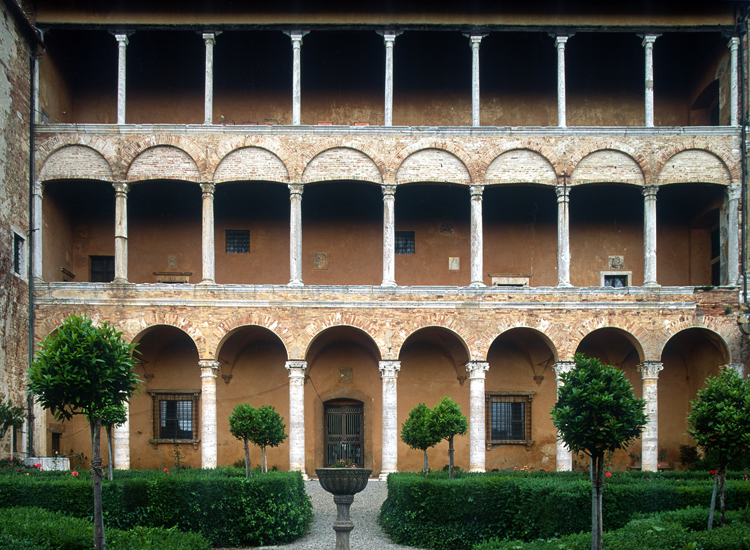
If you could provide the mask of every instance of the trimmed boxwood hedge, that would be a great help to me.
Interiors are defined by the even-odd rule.
[[[381,508],[380,523],[395,542],[413,546],[462,550],[482,541],[497,537],[506,540],[544,539],[582,532],[590,532],[591,487],[587,474],[552,472],[502,472],[486,474],[466,474],[450,482],[445,474],[393,474],[388,477],[388,497]],[[709,503],[714,481],[705,473],[685,476],[675,472],[668,475],[649,473],[634,474],[617,472],[607,479],[603,500],[604,527],[608,530],[622,528],[637,514],[679,509]],[[750,505],[750,483],[740,482],[741,474],[727,484],[726,503],[728,509],[736,509]]]
[[[269,472],[249,479],[233,473],[232,469],[215,470],[185,470],[168,474],[164,471],[118,472],[114,481],[103,482],[103,506],[106,526],[128,530],[138,526],[172,528],[201,533],[213,546],[226,547],[270,545],[292,541],[305,533],[312,517],[312,509],[300,472]],[[78,477],[70,475],[12,476],[0,477],[0,507],[21,506],[35,506],[81,518],[90,518],[93,514],[93,490],[89,476],[81,472]]]

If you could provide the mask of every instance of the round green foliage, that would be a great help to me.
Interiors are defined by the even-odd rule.
[[[264,405],[254,410],[256,431],[251,435],[250,440],[256,445],[262,448],[269,447],[276,447],[288,437],[285,431],[285,425],[281,416],[276,412],[274,407],[270,405]]]
[[[250,440],[251,435],[256,432],[255,419],[255,408],[247,403],[239,403],[234,408],[229,418],[230,433],[236,438],[240,440]]]
[[[23,407],[15,406],[9,398],[6,403],[3,401],[4,395],[0,392],[0,439],[2,439],[9,428],[13,427],[17,428],[21,427],[25,418],[25,410]]]
[[[463,435],[467,433],[468,429],[468,422],[466,416],[462,414],[460,407],[457,403],[450,398],[446,396],[435,406],[432,412],[431,424],[431,428],[436,435],[441,439],[451,440],[456,435]]]
[[[434,430],[431,422],[433,413],[424,403],[419,403],[415,408],[410,411],[408,419],[402,424],[401,437],[402,441],[408,445],[412,449],[425,451],[429,448],[434,446],[442,440],[442,436]]]

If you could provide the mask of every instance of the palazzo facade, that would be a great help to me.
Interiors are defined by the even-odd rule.
[[[63,8],[38,0],[32,17],[42,39],[31,73],[34,109],[29,271],[33,284],[33,338],[45,338],[72,312],[113,323],[139,350],[136,372],[144,383],[129,405],[129,422],[115,431],[116,468],[170,467],[177,446],[192,467],[230,465],[242,457],[242,446],[229,433],[227,419],[236,403],[271,404],[285,418],[289,439],[269,453],[269,465],[309,473],[344,456],[379,474],[420,469],[423,456],[399,441],[401,425],[420,401],[431,407],[448,394],[469,417],[470,433],[456,441],[456,463],[469,471],[519,467],[570,469],[576,459],[558,441],[548,412],[555,402],[559,374],[571,368],[578,352],[621,368],[648,405],[649,424],[635,447],[645,469],[655,470],[660,448],[670,463],[678,462],[690,403],[708,376],[730,367],[744,374],[749,345],[740,325],[746,300],[744,207],[746,52],[744,3],[655,3],[649,10],[584,3],[567,9],[548,1],[534,14],[479,5],[468,14],[453,5],[348,10],[335,4],[258,9],[157,2],[160,11],[134,4],[102,13],[79,2]],[[86,452],[89,439],[82,420],[60,423],[37,410],[37,454]],[[429,451],[433,469],[447,463],[446,442]],[[611,460],[622,469],[630,459],[620,451]]]

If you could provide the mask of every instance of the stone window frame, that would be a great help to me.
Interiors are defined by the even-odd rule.
[[[12,254],[11,257],[11,270],[14,275],[25,281],[27,280],[28,272],[28,241],[22,232],[13,227],[11,229],[12,240],[11,245]]]
[[[600,271],[600,286],[608,288],[625,288],[633,286],[632,271],[617,270],[619,271]],[[607,287],[605,284],[605,277],[609,276],[623,276],[627,277],[627,284],[622,287]]]
[[[171,444],[180,443],[197,445],[200,441],[199,436],[200,427],[199,422],[199,396],[202,390],[147,389],[152,398],[153,437],[148,441],[153,444]],[[186,401],[191,403],[191,426],[192,438],[188,439],[166,438],[162,438],[160,433],[161,423],[161,401],[173,401],[184,402]]]
[[[485,391],[485,428],[486,446],[487,450],[491,450],[493,446],[504,445],[526,445],[528,451],[535,442],[532,438],[532,401],[536,391]],[[523,439],[493,439],[492,435],[493,413],[492,403],[522,403],[524,416],[523,421]]]

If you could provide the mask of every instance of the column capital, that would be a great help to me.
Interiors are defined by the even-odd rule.
[[[220,35],[222,33],[220,32],[213,31],[209,32],[203,32],[202,35],[203,40],[208,44],[215,44],[216,37]]]
[[[129,42],[128,37],[128,36],[132,34],[132,31],[128,32],[124,32],[120,33],[117,32],[113,33],[115,38],[118,43],[119,46],[122,47],[127,46]]]
[[[727,44],[731,51],[736,52],[739,46],[740,41],[738,37],[731,37]]]
[[[740,200],[741,196],[741,184],[733,184],[727,187],[727,195],[729,201],[736,201]]]
[[[569,35],[552,35],[555,39],[555,47],[558,49],[564,49],[566,44],[568,40],[572,35],[573,34]]]
[[[377,33],[383,36],[386,46],[392,46],[395,41],[396,37],[402,34],[402,31],[390,30],[384,30],[382,31],[377,31]]]
[[[220,363],[212,359],[205,359],[203,360],[199,360],[199,365],[202,371],[201,378],[209,377],[216,378],[216,373],[220,368]]]
[[[384,196],[394,196],[397,190],[397,185],[381,185],[381,189]]]
[[[653,198],[654,200],[659,189],[659,185],[647,185],[643,187],[642,192],[643,196],[647,198],[648,199]]]
[[[203,195],[213,195],[215,191],[215,184],[212,182],[201,182],[200,185],[202,192]]]
[[[117,195],[126,195],[129,191],[129,186],[127,182],[123,181],[118,181],[120,182],[112,182],[112,185]]]
[[[32,193],[41,197],[43,194],[44,187],[44,183],[40,180],[34,180],[33,188]]]
[[[302,38],[310,32],[306,30],[291,30],[289,31],[284,31],[284,33],[291,37],[293,43],[293,47],[299,48],[302,43]]]
[[[382,378],[397,378],[398,374],[401,368],[401,361],[397,360],[386,360],[384,361],[379,361],[379,369]]]
[[[481,43],[482,39],[488,35],[488,33],[464,33],[464,35],[470,39],[470,45],[472,48],[479,47],[480,43]]]
[[[559,361],[552,367],[555,373],[558,380],[562,374],[570,372],[575,368],[575,361]]]
[[[651,379],[655,380],[658,379],[658,374],[663,368],[663,363],[658,361],[645,361],[637,367],[638,372],[642,373],[642,380]]]
[[[303,377],[305,372],[307,368],[307,362],[303,360],[293,360],[285,362],[285,367],[289,372],[289,377]]]
[[[489,363],[485,361],[471,360],[465,364],[466,370],[469,374],[469,379],[485,379],[485,374],[489,369]]]
[[[643,37],[642,44],[645,47],[650,45],[652,46],[657,38],[661,36],[660,34],[649,34],[645,35],[638,35]]]
[[[476,199],[481,200],[482,198],[483,193],[484,189],[484,185],[471,185],[469,189],[471,198],[472,200]]]
[[[302,184],[288,184],[288,187],[290,191],[290,194],[295,195],[302,195],[304,190],[304,185]]]
[[[563,183],[562,184],[558,184],[555,188],[558,203],[564,203],[569,202],[569,196],[570,188],[567,184]],[[567,177],[566,175],[561,177]]]

